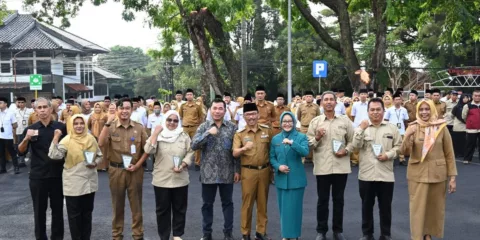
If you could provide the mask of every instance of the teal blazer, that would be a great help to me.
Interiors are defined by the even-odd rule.
[[[289,139],[294,140],[292,145],[282,143],[284,138],[281,133],[273,137],[270,149],[270,162],[275,171],[275,184],[277,188],[284,189],[291,189],[302,188],[307,185],[306,171],[302,162],[302,157],[306,157],[309,153],[308,141],[305,134],[296,131],[290,134]],[[290,172],[287,174],[283,173],[278,170],[280,165],[285,165],[290,168]]]

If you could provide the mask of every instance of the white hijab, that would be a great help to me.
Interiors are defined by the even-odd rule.
[[[180,122],[179,123],[179,124],[175,130],[169,130],[167,126],[166,125],[167,120],[170,115],[176,115],[179,121],[180,121],[180,116],[178,112],[174,110],[168,110],[164,115],[164,119],[162,125],[163,129],[161,133],[159,135],[157,139],[158,142],[163,142],[172,143],[176,141],[179,136],[183,131],[183,129],[180,125]]]

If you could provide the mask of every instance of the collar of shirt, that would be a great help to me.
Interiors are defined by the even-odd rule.
[[[369,120],[368,119],[369,123],[369,127],[375,127],[380,126],[388,124],[387,123],[386,121],[382,121],[379,125],[376,126]]]
[[[216,125],[215,121],[211,121],[209,120],[208,126],[211,126],[215,125],[216,127]],[[226,124],[224,120],[222,118],[222,122],[221,126],[226,126]]]
[[[115,126],[117,127],[115,128],[119,128],[120,126],[124,126],[122,125],[120,120],[117,120],[117,122]],[[128,127],[129,126],[134,127],[134,124],[132,120],[130,120],[129,123]]]
[[[256,133],[259,129],[259,127],[257,123],[256,126],[253,128],[248,125],[245,126],[245,127],[247,131],[247,132],[251,132],[249,131]]]

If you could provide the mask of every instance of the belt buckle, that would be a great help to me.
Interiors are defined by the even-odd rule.
[[[258,166],[257,169],[260,170],[262,169],[262,166]]]

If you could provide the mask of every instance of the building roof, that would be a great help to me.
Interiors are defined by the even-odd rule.
[[[65,86],[73,90],[74,91],[81,92],[85,92],[92,91],[92,89],[90,89],[83,84],[75,83],[65,83]]]
[[[106,79],[122,79],[123,77],[119,75],[102,68],[101,68],[97,66],[93,66],[93,70],[94,72],[99,74],[105,78]]]
[[[19,50],[66,50],[85,53],[107,53],[109,50],[82,38],[66,31],[48,24],[40,22],[31,15],[29,14],[20,14],[15,11],[3,19],[3,25],[0,25],[0,49]]]

